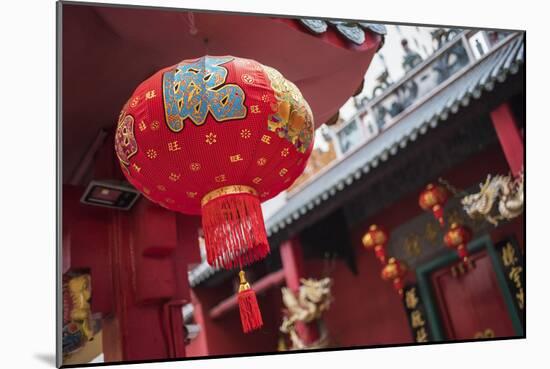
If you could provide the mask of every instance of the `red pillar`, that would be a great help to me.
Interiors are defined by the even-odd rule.
[[[281,244],[280,248],[280,252],[283,268],[285,275],[285,280],[287,287],[291,289],[294,292],[298,292],[300,285],[300,279],[303,274],[303,254],[298,240],[294,239],[293,240],[289,240]]]
[[[281,244],[280,249],[280,253],[287,287],[291,289],[294,293],[298,292],[300,285],[300,278],[304,276],[303,257],[301,245],[297,239],[292,239]],[[319,339],[320,336],[318,328],[315,324],[305,325],[307,324],[297,323],[296,328],[298,334],[303,341],[307,344],[311,343]]]
[[[503,103],[491,112],[491,118],[503,151],[510,167],[511,171],[514,176],[518,175],[523,168],[524,162],[524,147],[523,140],[510,107],[508,103]]]
[[[199,217],[184,216],[164,209],[143,198],[137,201],[130,212],[80,204],[80,199],[85,187],[63,185],[63,271],[88,270],[92,280],[92,314],[101,313],[103,320],[102,324],[103,350],[106,362],[178,358],[186,357],[181,306],[191,301],[187,275],[187,264],[199,261],[198,238]],[[123,179],[113,152],[113,136],[111,135],[99,149],[90,169],[83,168],[81,173],[90,174],[96,179]]]

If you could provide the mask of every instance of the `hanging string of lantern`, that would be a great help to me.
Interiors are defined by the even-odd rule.
[[[467,244],[472,238],[472,232],[470,228],[464,225],[461,225],[455,222],[453,222],[448,230],[444,236],[444,242],[448,247],[456,250],[459,257],[465,265],[468,263],[468,255]]]
[[[381,276],[383,280],[392,282],[395,290],[402,296],[403,294],[404,282],[404,278],[406,275],[408,270],[407,265],[393,257],[389,257],[387,264],[383,268],[381,272]]]
[[[368,250],[374,250],[376,256],[379,261],[384,265],[386,264],[386,247],[388,240],[388,236],[386,231],[382,228],[376,224],[372,224],[369,228],[368,232],[363,236],[362,241],[364,247]]]
[[[443,210],[446,203],[449,197],[449,194],[446,188],[438,184],[429,183],[426,187],[421,193],[419,197],[419,205],[422,209],[426,211],[431,210],[438,221],[441,227],[443,228],[445,224],[444,219],[444,214]]]
[[[263,323],[255,293],[246,279],[243,268],[266,257],[270,251],[260,204],[288,188],[303,171],[313,148],[314,138],[314,124],[311,110],[297,87],[276,70],[253,60],[228,56],[205,56],[200,58],[187,60],[159,71],[138,86],[120,113],[115,136],[115,150],[125,176],[146,198],[170,210],[193,215],[202,214],[202,227],[205,239],[207,262],[213,267],[226,269],[239,268],[240,285],[238,299],[243,331],[247,333],[261,327]]]
[[[424,210],[431,210],[443,229],[445,224],[443,214],[443,210],[451,192],[456,196],[460,196],[463,192],[453,187],[446,181],[439,179],[440,185],[428,184],[419,197],[419,205]],[[472,230],[468,227],[457,222],[453,222],[445,234],[443,240],[446,246],[457,251],[460,260],[466,265],[470,265],[468,262],[468,256],[467,244],[472,238]]]
[[[377,258],[383,266],[381,273],[381,278],[386,281],[392,281],[395,290],[401,295],[403,294],[404,280],[408,270],[406,264],[398,260],[394,257],[387,258],[386,249],[389,238],[389,236],[385,228],[375,224],[372,224],[362,238],[363,246],[368,250],[373,250]]]

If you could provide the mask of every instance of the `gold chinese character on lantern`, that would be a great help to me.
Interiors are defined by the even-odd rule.
[[[225,175],[226,174],[222,174],[220,175],[215,177],[215,182],[219,182],[218,183],[227,181],[227,179]]]
[[[231,155],[230,158],[230,162],[234,162],[243,161],[243,157],[242,159],[241,154],[237,154],[235,155]]]
[[[171,141],[173,142],[168,142],[168,150],[171,151],[177,151],[181,150],[181,148],[178,143],[178,141]]]

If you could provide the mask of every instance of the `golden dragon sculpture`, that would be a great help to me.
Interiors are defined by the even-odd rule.
[[[296,322],[310,323],[319,320],[324,312],[329,309],[332,300],[331,289],[332,281],[329,277],[318,280],[314,279],[300,279],[301,285],[297,294],[293,293],[289,288],[285,287],[281,288],[283,302],[288,313],[283,317],[283,321],[280,328],[281,332],[288,335],[292,344],[290,350],[310,349],[323,348],[328,346],[328,334],[323,324],[319,324],[320,334],[320,338],[314,342],[307,344],[301,339],[296,331]]]
[[[497,175],[493,177],[489,174],[485,182],[480,185],[480,192],[464,196],[461,201],[464,210],[471,218],[482,217],[496,227],[501,220],[510,220],[522,214],[524,207],[524,174],[523,170],[515,180],[511,175],[505,176],[501,175]]]

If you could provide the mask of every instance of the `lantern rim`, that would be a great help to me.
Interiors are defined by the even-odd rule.
[[[209,192],[202,198],[201,202],[201,206],[205,206],[209,202],[213,200],[222,196],[232,195],[239,194],[249,194],[257,197],[258,195],[257,191],[253,188],[249,186],[243,185],[231,185],[227,186],[221,187]]]

